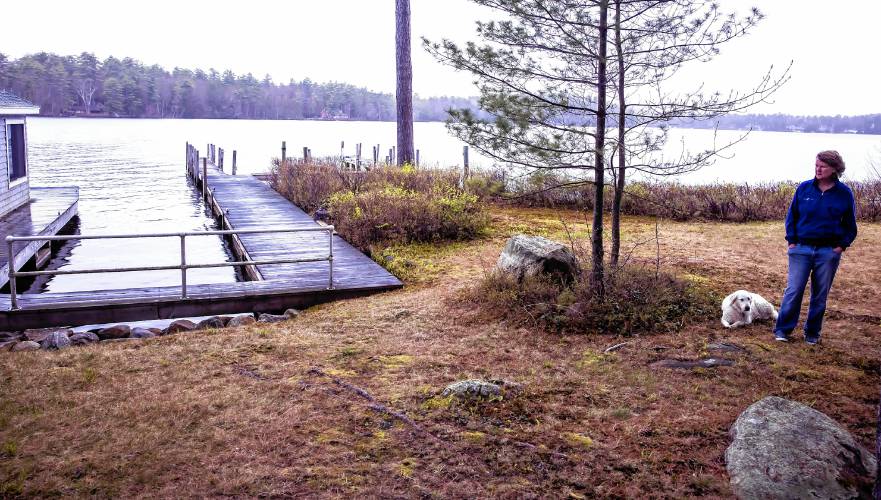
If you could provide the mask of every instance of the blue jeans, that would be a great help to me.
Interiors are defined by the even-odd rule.
[[[804,325],[805,339],[813,341],[819,340],[827,299],[841,256],[830,247],[819,247],[799,244],[788,250],[788,279],[774,331],[788,335],[795,329],[799,316],[804,293],[809,277],[811,282],[811,294],[807,319]]]

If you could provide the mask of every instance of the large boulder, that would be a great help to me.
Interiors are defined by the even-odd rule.
[[[69,330],[58,330],[48,334],[48,335],[41,343],[41,347],[44,349],[62,349],[71,346],[71,341],[69,337],[73,332]]]
[[[100,339],[96,333],[92,332],[83,332],[79,333],[76,333],[70,336],[70,340],[73,345],[85,345],[98,342]]]
[[[132,338],[141,338],[139,339],[153,338],[157,336],[157,334],[150,330],[146,328],[140,327],[135,327],[131,329],[129,337]]]
[[[494,380],[468,379],[455,382],[447,386],[442,393],[442,397],[453,396],[464,398],[485,398],[501,396],[510,391],[516,391],[520,389],[520,384],[514,382],[503,380]]]
[[[217,316],[213,317],[207,318],[199,322],[196,326],[196,330],[211,329],[217,329],[225,327],[224,320]]]
[[[245,313],[234,316],[227,324],[228,327],[235,327],[247,325],[255,323],[256,321],[254,314],[250,313]]]
[[[569,248],[561,244],[539,236],[530,236],[520,234],[510,238],[499,258],[496,266],[499,271],[512,276],[521,282],[524,278],[539,275],[552,275],[557,276],[568,282],[575,278],[580,271],[576,258]]]
[[[98,337],[102,340],[115,339],[128,337],[131,333],[131,329],[129,325],[123,324],[120,324],[108,327],[102,329],[97,332]]]
[[[732,489],[739,498],[787,499],[810,498],[837,499],[870,498],[876,470],[876,461],[872,454],[858,444],[848,432],[825,414],[796,402],[777,397],[766,397],[747,408],[737,419],[730,431],[733,441],[727,450],[725,456]]]
[[[164,335],[168,335],[195,330],[197,325],[193,322],[189,320],[183,319],[178,319],[169,324],[167,328],[163,332]]]
[[[11,350],[14,352],[28,351],[32,351],[39,350],[41,346],[38,342],[32,341],[27,340],[25,341],[21,341],[14,345]]]

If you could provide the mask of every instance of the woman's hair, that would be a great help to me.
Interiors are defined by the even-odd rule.
[[[817,159],[825,163],[834,169],[837,177],[841,177],[845,170],[845,163],[840,154],[834,150],[829,150],[823,151],[817,154]]]

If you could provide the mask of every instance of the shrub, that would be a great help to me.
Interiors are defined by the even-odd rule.
[[[505,274],[491,273],[474,291],[470,299],[484,307],[490,313],[503,311],[507,318],[535,324],[551,330],[575,333],[607,333],[629,335],[646,332],[655,333],[679,330],[689,322],[706,320],[715,316],[721,296],[695,283],[666,274],[639,268],[625,268],[607,276],[605,283],[605,293],[602,299],[595,298],[586,280],[581,279],[568,286],[545,277],[532,277],[519,282]]]
[[[435,188],[425,193],[400,187],[386,186],[356,193],[337,193],[328,200],[329,215],[336,228],[349,242],[363,250],[369,250],[372,244],[380,242],[397,243],[430,242],[441,240],[467,239],[475,236],[488,225],[488,219],[476,196],[449,188]]]

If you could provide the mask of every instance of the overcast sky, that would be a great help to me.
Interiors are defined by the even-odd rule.
[[[0,51],[12,57],[43,51],[67,55],[93,51],[100,59],[110,55],[135,58],[146,64],[159,64],[169,69],[174,67],[230,69],[238,74],[250,72],[259,78],[268,73],[277,82],[310,78],[314,81],[340,81],[384,92],[394,93],[394,0],[289,0],[284,2],[212,0],[153,0],[139,3],[104,0],[31,0],[2,3]],[[791,80],[770,105],[763,105],[757,112],[774,113],[847,115],[881,113],[881,89],[877,50],[881,0],[718,0],[724,9],[744,9],[756,4],[767,16],[752,34],[725,47],[717,60],[689,73],[689,85],[704,83],[706,89],[723,90],[754,84],[771,65],[781,68],[794,61]],[[419,36],[435,40],[446,37],[459,41],[474,39],[474,20],[487,18],[487,11],[464,0],[411,0],[413,41],[414,91],[421,96],[477,94],[469,77],[438,64],[420,48]]]

